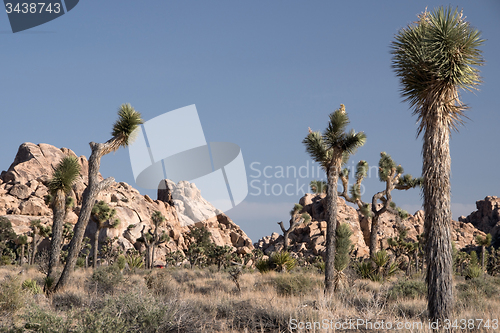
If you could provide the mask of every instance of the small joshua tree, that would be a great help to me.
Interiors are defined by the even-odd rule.
[[[288,244],[289,234],[297,227],[303,223],[308,224],[311,220],[311,216],[307,212],[301,213],[303,209],[302,205],[298,204],[295,204],[293,209],[289,212],[291,217],[289,223],[289,228],[285,229],[282,221],[278,222],[278,224],[283,232],[284,240],[284,248],[283,246],[284,251],[288,251]]]
[[[32,240],[32,250],[30,259],[30,265],[33,265],[37,251],[37,249],[40,244],[43,240],[45,238],[50,237],[52,231],[50,226],[43,226],[40,221],[41,220],[37,219],[31,221],[30,224]]]
[[[63,158],[56,168],[53,175],[48,184],[49,194],[45,199],[47,204],[49,205],[53,212],[52,236],[49,255],[48,271],[47,278],[55,279],[55,268],[59,262],[63,240],[64,220],[67,214],[68,208],[72,206],[73,202],[68,195],[72,189],[72,186],[80,172],[80,165],[78,159],[74,156],[68,156]]]
[[[165,219],[165,217],[159,211],[155,211],[151,218],[155,229],[152,232],[150,227],[147,232],[144,232],[146,226],[144,225],[141,231],[141,238],[138,239],[139,241],[144,243],[146,247],[146,268],[149,269],[153,268],[154,262],[154,257],[155,247],[170,240],[170,237],[163,230],[161,234],[157,233],[159,228]]]
[[[379,170],[378,174],[381,182],[385,182],[385,189],[373,195],[371,204],[362,201],[360,189],[362,180],[367,176],[368,164],[366,161],[360,161],[357,166],[355,177],[357,181],[350,187],[350,196],[347,192],[349,189],[348,185],[349,171],[347,168],[343,170],[340,176],[343,186],[343,190],[339,195],[343,197],[349,202],[357,204],[361,212],[367,219],[371,219],[370,246],[370,256],[373,256],[377,249],[378,241],[378,226],[381,215],[386,212],[391,213],[403,219],[407,218],[408,213],[396,207],[392,200],[392,192],[394,189],[401,190],[406,190],[422,185],[422,178],[413,178],[410,174],[403,175],[404,171],[401,165],[397,165],[387,153],[382,152],[379,164]],[[378,207],[380,201],[382,206]]]
[[[478,246],[481,246],[482,261],[481,262],[481,268],[484,273],[485,269],[485,261],[486,247],[487,247],[491,246],[492,238],[492,234],[488,234],[484,237],[478,235],[474,238]]]
[[[25,253],[25,247],[27,243],[28,239],[27,235],[18,235],[15,239],[14,241],[17,246],[18,246],[19,252],[18,251],[19,257],[19,263],[20,267],[22,265]]]
[[[201,227],[194,227],[189,233],[189,235],[193,240],[189,245],[186,253],[192,269],[195,265],[202,266],[206,263],[207,255],[210,251],[213,244],[211,240],[211,233],[203,226]]]
[[[94,223],[96,223],[96,230],[94,234],[93,260],[93,268],[95,269],[97,266],[98,249],[99,241],[99,234],[101,229],[108,228],[114,228],[118,226],[120,222],[119,219],[114,219],[114,215],[116,214],[116,210],[111,208],[103,201],[99,201],[92,209],[91,218]]]

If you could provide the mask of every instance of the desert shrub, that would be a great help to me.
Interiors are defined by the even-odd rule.
[[[26,279],[22,284],[22,289],[25,290],[26,290],[33,294],[41,294],[43,291],[41,287],[37,284],[36,280],[28,279]]]
[[[147,287],[152,292],[157,295],[163,295],[170,296],[177,293],[179,291],[178,284],[169,272],[165,270],[160,270],[162,271],[153,272],[144,277]]]
[[[266,273],[270,271],[269,262],[269,260],[263,259],[259,259],[255,264],[256,269],[261,273]]]
[[[83,268],[85,267],[86,262],[85,258],[81,257],[78,257],[76,261],[76,267]]]
[[[13,278],[7,275],[0,284],[0,313],[9,313],[14,312],[24,306],[25,293],[23,292],[22,287],[20,282],[17,278]]]
[[[389,290],[387,294],[388,298],[394,300],[401,298],[406,298],[413,299],[421,297],[425,297],[427,292],[427,288],[424,281],[416,280],[402,280],[404,281],[399,281],[392,286]]]
[[[130,253],[125,256],[125,258],[126,262],[129,268],[132,272],[135,272],[137,268],[138,269],[139,269],[143,267],[143,260],[142,256],[138,253]]]
[[[469,280],[464,283],[458,284],[456,288],[457,288],[458,292],[458,297],[466,300],[477,297],[484,298],[490,298],[498,295],[500,291],[498,284],[496,283],[496,279],[488,277],[489,278],[474,278]]]
[[[115,289],[120,283],[123,279],[123,275],[117,265],[112,265],[110,266],[103,266],[95,269],[90,279],[89,284],[90,290],[96,292],[113,293]]]
[[[296,259],[292,257],[290,253],[286,251],[279,251],[281,252],[276,252],[271,255],[270,257],[270,261],[271,267],[274,267],[276,271],[282,271],[280,272],[290,271],[295,267],[297,263]]]
[[[97,301],[90,307],[78,315],[80,323],[79,324],[82,333],[101,332],[140,332],[142,333],[171,331],[174,320],[174,311],[151,295],[147,294],[131,292],[132,293],[123,293],[115,297],[106,297]]]
[[[56,310],[70,310],[74,308],[80,308],[85,305],[84,296],[71,292],[65,292],[63,293],[57,293],[52,295],[52,304]]]
[[[122,254],[118,256],[116,260],[116,264],[120,270],[123,270],[125,267],[127,263],[125,256]]]
[[[283,328],[288,326],[289,316],[278,309],[274,308],[270,308],[258,303],[260,301],[251,299],[252,300],[231,300],[217,305],[216,314],[218,318],[223,318],[228,321],[229,327],[239,329],[236,331],[265,332],[279,332],[284,331]]]
[[[24,313],[22,317],[25,321],[24,329],[30,330],[27,332],[59,333],[57,332],[68,332],[70,327],[70,322],[61,315],[55,313],[48,309],[37,307],[39,306],[34,306]]]
[[[313,291],[319,284],[317,279],[310,275],[298,274],[279,274],[272,278],[271,282],[278,294],[283,295],[305,295]]]

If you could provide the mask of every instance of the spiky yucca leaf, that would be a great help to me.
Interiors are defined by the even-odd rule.
[[[78,176],[80,172],[80,165],[77,157],[71,156],[65,156],[57,166],[55,170],[52,178],[50,179],[48,185],[49,191],[53,196],[58,190],[62,190],[66,193],[69,193],[73,184]]]
[[[464,107],[459,99],[458,89],[473,90],[481,81],[477,67],[483,64],[482,52],[479,48],[484,42],[479,31],[470,26],[464,19],[461,12],[456,9],[440,7],[431,13],[425,12],[419,16],[419,21],[400,30],[391,45],[392,61],[392,66],[400,80],[402,96],[408,101],[418,117],[419,124],[418,135],[427,127],[428,122],[440,117],[442,122],[449,127],[456,129],[456,125],[462,122]],[[439,107],[444,107],[439,115],[434,111]]]
[[[135,130],[139,125],[143,123],[143,120],[140,113],[133,108],[129,103],[125,104],[122,104],[118,111],[118,119],[113,126],[112,132],[112,136],[119,139],[120,146],[127,147],[133,140],[133,134]]]
[[[320,132],[315,132],[309,133],[307,137],[303,141],[306,147],[306,150],[313,159],[315,161],[319,163],[325,169],[327,168],[330,162],[329,154],[324,142],[323,138]]]
[[[152,217],[151,218],[155,226],[159,226],[161,223],[165,221],[165,218],[160,211],[155,211],[152,215]]]
[[[368,161],[363,160],[359,162],[358,163],[356,169],[356,179],[359,180],[360,180],[366,177],[367,175],[368,170],[369,166],[367,162]]]
[[[303,206],[299,204],[295,203],[293,208],[290,212],[291,217],[292,216],[299,212],[303,209]]]
[[[338,272],[342,272],[349,264],[349,253],[351,249],[352,245],[352,241],[350,239],[352,232],[350,227],[348,223],[343,223],[338,226],[336,232],[336,245],[335,260],[334,264],[335,268]]]
[[[383,182],[387,180],[393,168],[397,167],[396,166],[395,162],[393,160],[390,155],[382,151],[380,155],[381,157],[379,161],[379,179],[382,183]]]

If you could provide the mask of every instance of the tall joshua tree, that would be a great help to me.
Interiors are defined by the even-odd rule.
[[[63,158],[56,168],[53,175],[48,184],[49,194],[46,200],[52,209],[53,213],[52,238],[51,241],[49,257],[49,263],[47,277],[51,279],[54,279],[55,268],[59,261],[63,236],[64,220],[66,216],[67,208],[66,210],[67,203],[72,202],[67,197],[72,188],[72,186],[80,172],[80,165],[77,158],[73,156],[68,156]]]
[[[327,224],[326,247],[325,274],[325,293],[330,295],[334,290],[335,268],[334,266],[335,256],[335,242],[337,223],[337,197],[338,199],[337,185],[342,164],[346,163],[350,155],[354,153],[358,147],[362,146],[366,140],[366,135],[362,132],[357,133],[352,130],[346,134],[345,129],[349,123],[349,119],[345,111],[345,107],[342,103],[339,109],[329,115],[329,123],[324,133],[309,131],[308,135],[303,141],[306,147],[306,150],[315,161],[319,163],[326,172],[328,184],[327,189]]]
[[[461,121],[466,107],[460,100],[459,89],[471,91],[481,82],[477,67],[483,63],[482,53],[479,48],[483,42],[479,31],[473,28],[456,9],[441,7],[430,13],[426,11],[420,15],[418,21],[400,30],[391,45],[392,65],[400,80],[402,97],[409,102],[414,114],[418,116],[419,125],[417,135],[423,134],[423,192],[425,216],[424,231],[426,238],[427,279],[428,291],[428,310],[432,320],[449,318],[452,310],[452,248],[450,236],[451,213],[450,204],[450,158],[449,143],[450,129],[456,130]]]
[[[118,226],[120,222],[119,219],[114,219],[114,215],[116,214],[116,210],[111,208],[103,201],[100,201],[93,206],[91,213],[91,217],[92,221],[96,224],[96,230],[94,235],[93,258],[93,268],[95,269],[97,266],[98,249],[99,241],[99,234],[102,229],[107,228],[114,228]]]
[[[79,217],[74,229],[74,235],[70,243],[66,264],[59,280],[55,288],[56,291],[63,289],[68,283],[69,277],[75,266],[78,255],[80,251],[84,233],[90,218],[91,212],[97,197],[100,192],[108,187],[114,182],[114,178],[110,177],[101,181],[98,179],[101,158],[105,155],[109,153],[117,150],[121,147],[125,147],[129,145],[133,138],[133,132],[143,121],[139,112],[135,111],[133,107],[129,104],[122,104],[118,111],[118,119],[113,126],[111,139],[104,143],[100,143],[90,142],[91,152],[88,163],[88,185],[83,194],[82,205],[80,212]]]

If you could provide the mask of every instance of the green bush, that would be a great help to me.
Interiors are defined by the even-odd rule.
[[[76,263],[76,267],[83,268],[85,267],[86,259],[82,257],[78,257]]]
[[[113,293],[115,289],[123,280],[123,276],[120,270],[115,264],[111,266],[102,266],[96,269],[93,273],[90,279],[90,289],[96,292]]]
[[[427,287],[424,281],[418,280],[405,280],[403,281],[399,281],[391,287],[387,294],[388,298],[394,300],[401,298],[406,298],[413,299],[423,297],[425,297],[427,293]]]
[[[290,253],[286,251],[281,251],[279,252],[275,252],[271,255],[269,260],[270,264],[271,268],[272,267],[277,271],[283,272],[288,271],[288,272],[292,270],[296,265],[297,263],[296,259],[292,257]]]
[[[269,260],[263,259],[259,259],[255,264],[256,269],[261,273],[266,273],[270,271]]]
[[[30,331],[27,332],[59,333],[57,332],[69,332],[70,326],[69,318],[65,320],[64,316],[60,316],[53,312],[48,309],[43,309],[36,306],[27,311],[21,316],[26,320],[24,328]]]
[[[120,255],[117,257],[116,264],[120,270],[123,270],[125,267],[127,262],[125,257],[124,255]]]
[[[7,313],[13,312],[23,307],[24,305],[25,294],[23,292],[21,284],[18,279],[7,276],[0,284],[0,313],[8,312]]]
[[[271,282],[275,288],[278,294],[283,295],[305,295],[313,291],[318,285],[318,281],[309,275],[297,274],[291,274],[288,273],[284,274],[280,274],[272,278]]]
[[[36,281],[31,279],[26,279],[22,284],[22,289],[24,290],[28,290],[30,293],[35,294],[39,294],[43,293],[43,292],[42,288],[39,285],[38,286]]]

